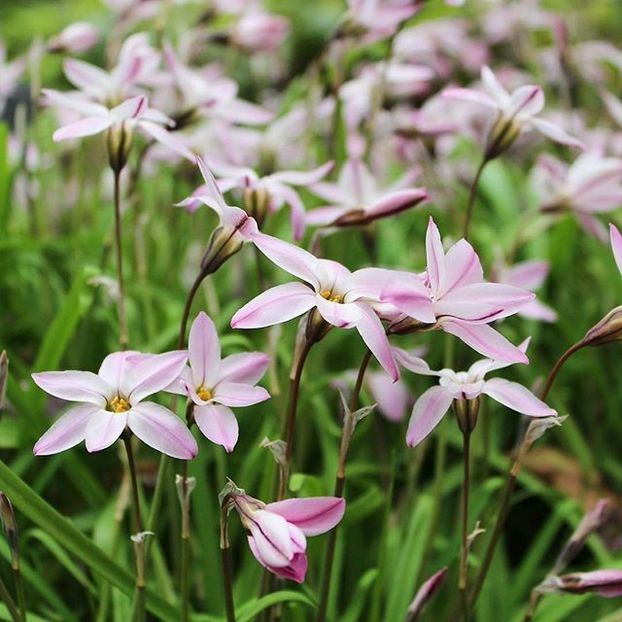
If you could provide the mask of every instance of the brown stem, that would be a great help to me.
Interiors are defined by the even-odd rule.
[[[120,180],[121,170],[114,170],[114,202],[115,224],[115,244],[117,275],[118,289],[118,305],[119,337],[121,351],[127,349],[129,342],[128,330],[125,303],[125,289],[123,267],[122,244],[122,229],[120,199]]]

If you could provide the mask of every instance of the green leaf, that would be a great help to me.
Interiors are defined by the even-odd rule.
[[[289,590],[284,590],[272,593],[260,598],[249,601],[241,606],[236,613],[236,618],[237,622],[249,622],[262,611],[278,603],[300,603],[314,609],[316,605],[309,597],[302,593]]]

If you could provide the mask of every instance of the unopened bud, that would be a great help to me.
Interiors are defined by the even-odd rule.
[[[514,142],[519,135],[521,130],[520,124],[513,118],[509,118],[501,114],[492,127],[489,133],[487,141],[487,146],[485,152],[485,159],[488,161],[494,159],[506,151]]]
[[[205,274],[212,274],[229,258],[239,252],[244,243],[244,239],[238,235],[236,230],[229,226],[220,225],[212,233],[208,242],[208,248],[201,262],[201,267]]]
[[[477,397],[473,399],[457,399],[453,401],[453,408],[460,428],[463,434],[470,434],[474,429],[476,425],[480,406],[480,398]]]
[[[270,195],[264,188],[246,188],[244,191],[244,208],[247,214],[255,219],[260,228],[261,227],[266,217],[270,200]]]
[[[133,132],[127,123],[117,123],[108,129],[107,134],[107,142],[109,162],[111,168],[117,175],[121,172],[127,162],[132,142]]]
[[[0,518],[7,540],[11,557],[11,565],[14,570],[19,570],[20,565],[18,529],[14,510],[11,501],[4,493],[0,492]]]
[[[387,335],[395,334],[396,335],[400,335],[426,331],[433,329],[437,325],[434,323],[425,323],[410,317],[405,317],[391,324],[387,329]]]
[[[314,308],[309,311],[307,317],[305,331],[305,336],[308,341],[312,343],[316,343],[322,340],[328,333],[332,327],[332,325],[325,321],[317,309],[318,308]]]
[[[584,345],[595,346],[602,345],[616,341],[622,340],[622,305],[612,310],[606,315],[594,326],[588,331],[583,339]]]

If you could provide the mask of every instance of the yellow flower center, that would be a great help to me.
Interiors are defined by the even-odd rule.
[[[325,290],[325,291],[320,292],[320,296],[325,299],[332,302],[338,303],[342,303],[343,301],[343,296],[339,294],[335,294],[334,295],[332,291]]]
[[[130,403],[123,397],[116,395],[109,403],[110,410],[115,413],[122,413],[128,411],[130,408]]]
[[[197,393],[200,399],[204,401],[208,401],[212,399],[213,395],[212,391],[208,389],[204,386],[203,385],[198,388]]]

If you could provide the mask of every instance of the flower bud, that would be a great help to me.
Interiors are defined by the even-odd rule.
[[[622,340],[622,306],[618,306],[612,310],[606,315],[594,326],[587,332],[583,339],[584,345],[594,346],[603,345],[612,342]]]
[[[107,142],[109,163],[113,171],[117,174],[121,172],[125,165],[131,148],[133,133],[127,123],[116,123],[107,130]]]
[[[514,142],[519,135],[521,130],[520,124],[513,118],[509,118],[502,114],[496,120],[489,133],[485,153],[485,159],[488,161],[496,158],[508,149]]]
[[[221,225],[216,228],[210,237],[207,250],[201,261],[201,268],[206,275],[214,273],[227,259],[239,252],[244,243],[244,239],[240,236],[236,235],[237,231],[231,227]]]
[[[51,39],[48,43],[48,51],[52,53],[63,53],[67,52],[76,53],[87,51],[95,45],[99,38],[99,32],[95,26],[87,22],[76,22],[68,26],[57,36]]]
[[[480,406],[480,399],[479,396],[472,399],[457,399],[453,401],[453,408],[457,418],[458,424],[463,434],[470,434],[474,429],[476,425]]]
[[[425,331],[433,329],[436,325],[435,323],[425,323],[410,317],[405,317],[390,324],[386,331],[388,335],[402,335]]]
[[[538,589],[543,593],[550,592],[559,592],[575,594],[580,594],[592,592],[604,597],[617,597],[622,595],[622,570],[610,569],[582,573],[581,572],[549,577],[542,582]]]
[[[247,214],[255,219],[260,228],[261,228],[267,214],[270,200],[270,194],[263,188],[246,188],[244,191],[244,207]]]
[[[305,331],[305,336],[308,341],[312,343],[316,343],[322,340],[328,333],[332,327],[332,325],[325,321],[317,309],[318,308],[314,308],[309,311],[307,317]]]

